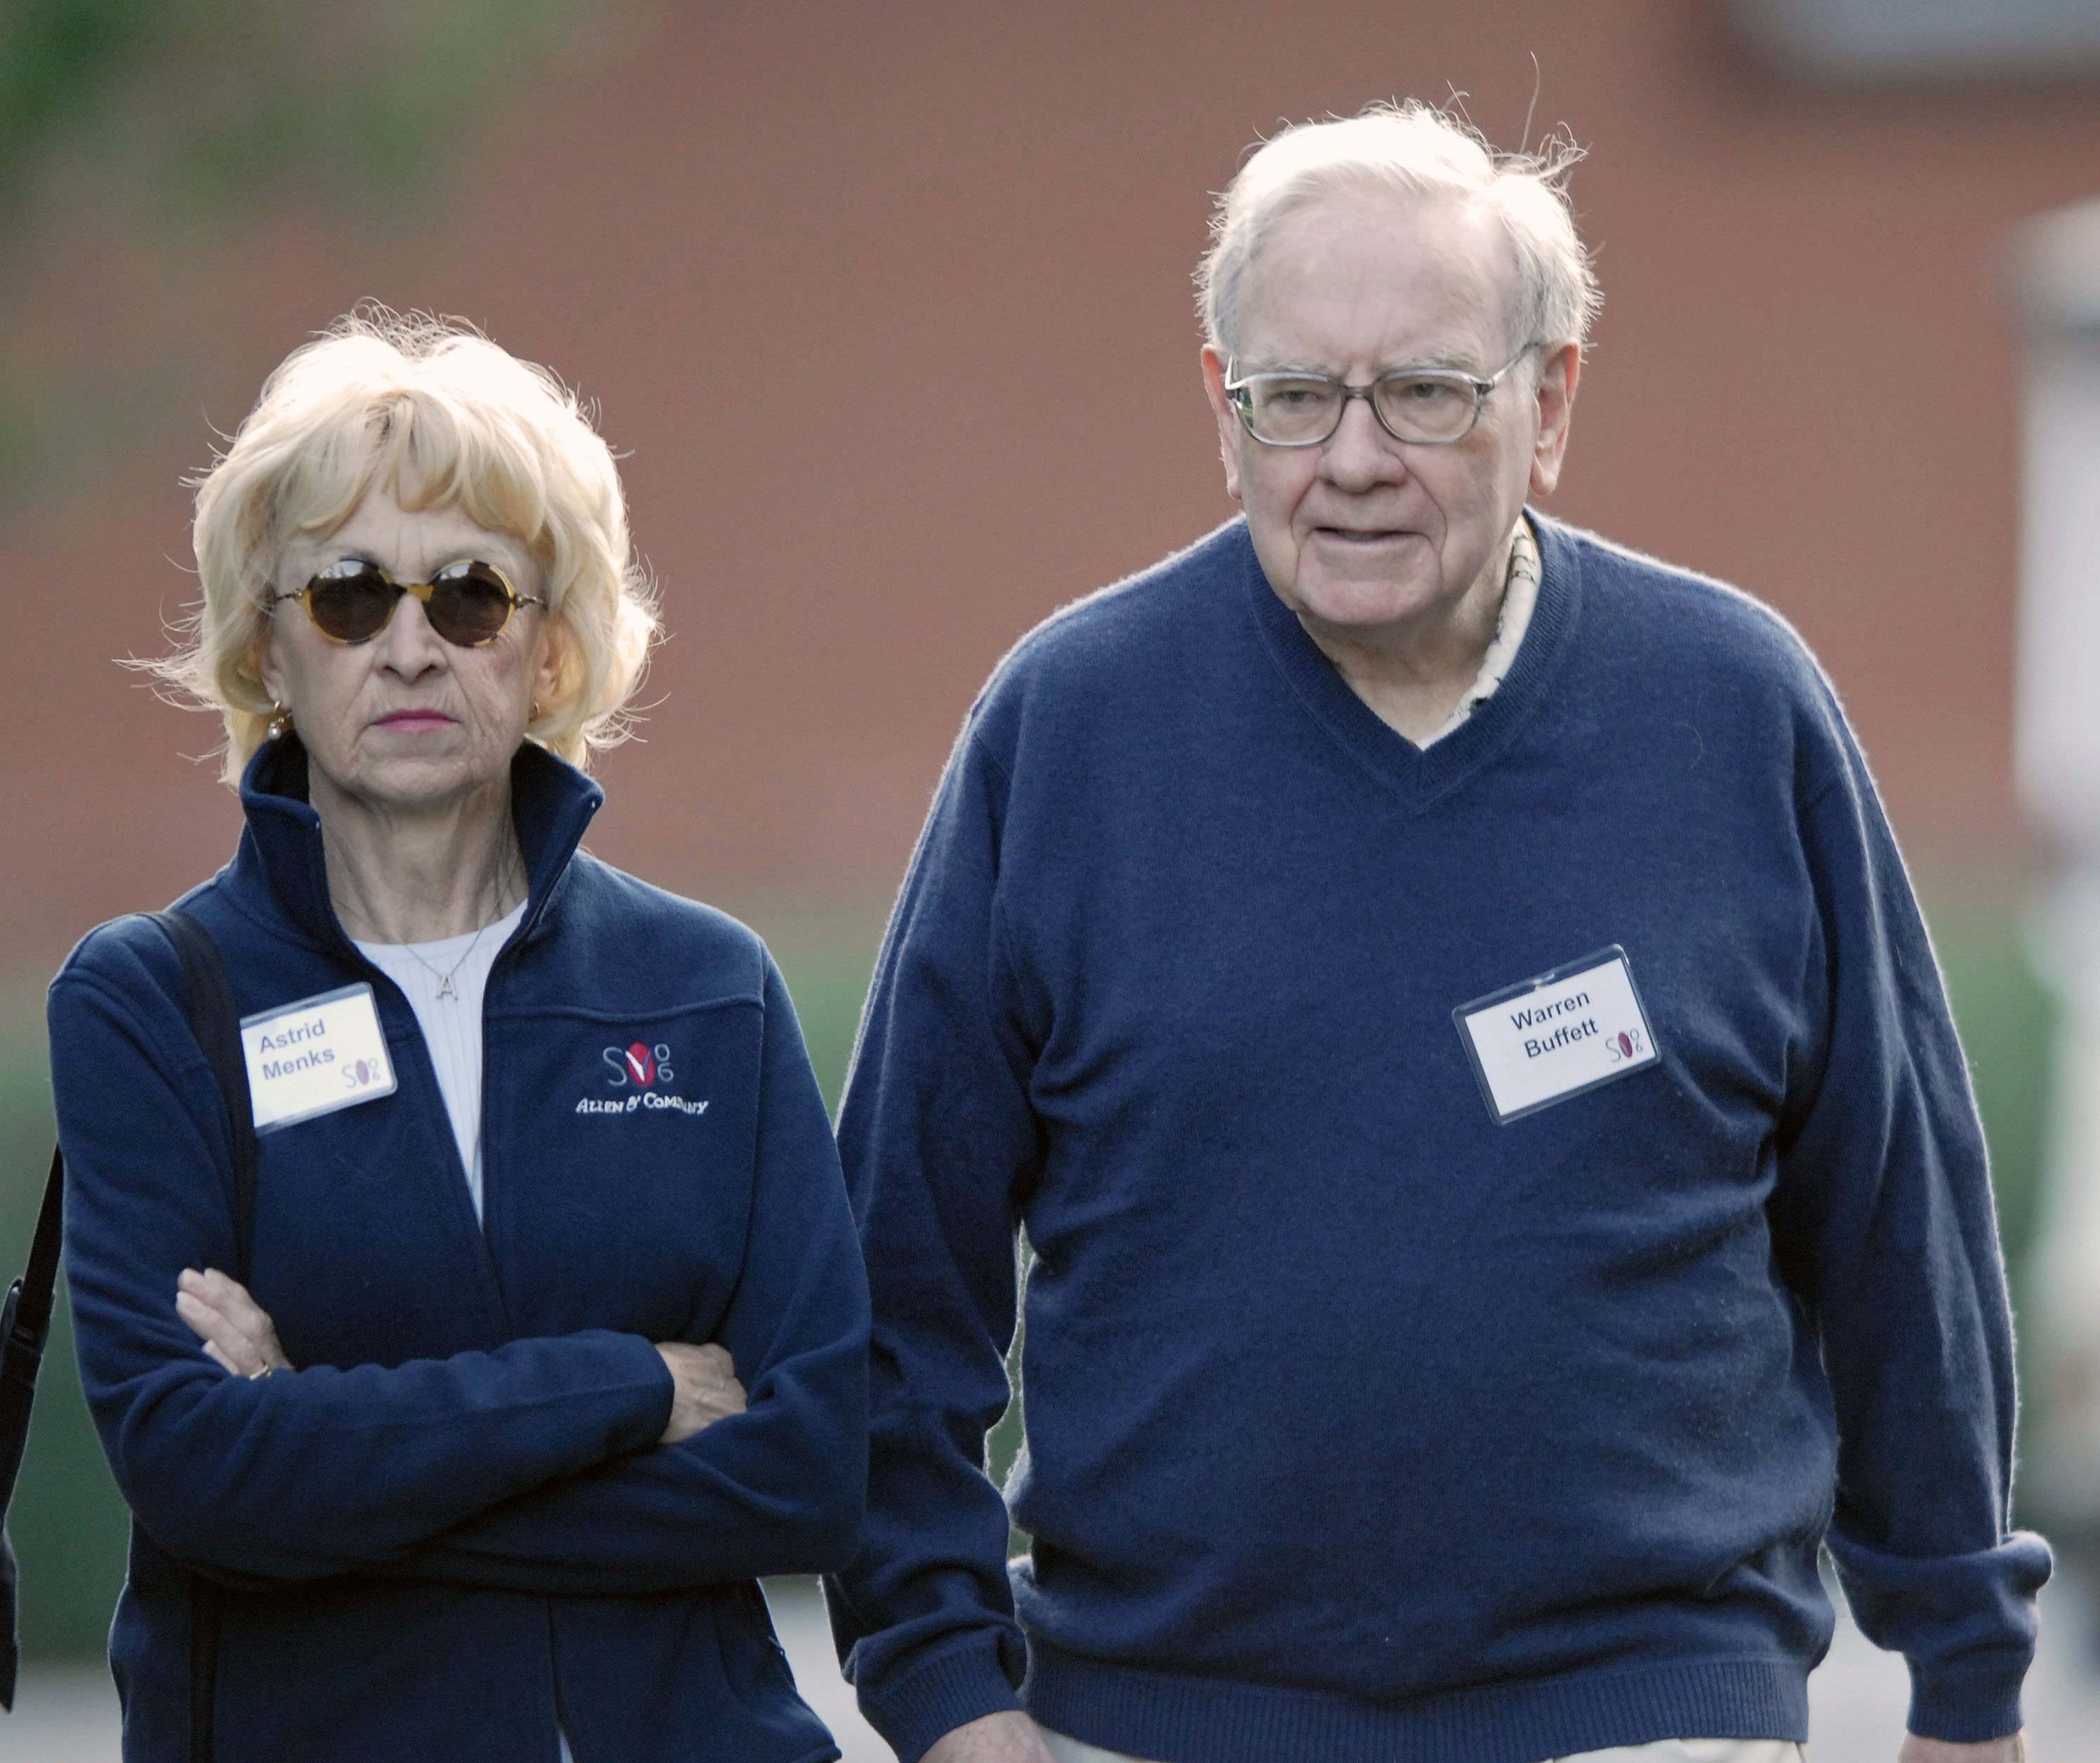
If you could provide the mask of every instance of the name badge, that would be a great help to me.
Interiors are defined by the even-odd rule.
[[[257,1134],[262,1134],[390,1094],[397,1086],[369,984],[360,983],[243,1018],[240,1025]]]
[[[1621,946],[1615,945],[1503,990],[1457,1007],[1453,1015],[1493,1117],[1502,1124],[1653,1064],[1659,1058]]]

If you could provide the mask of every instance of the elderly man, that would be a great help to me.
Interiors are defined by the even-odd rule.
[[[1866,1633],[1908,1655],[1914,1682],[1905,1763],[2011,1763],[2046,1549],[2007,1527],[2013,1367],[1983,1144],[1931,951],[1867,770],[1830,687],[1787,625],[1753,600],[1527,511],[1560,476],[1595,289],[1554,165],[1498,156],[1443,115],[1414,106],[1286,132],[1251,157],[1224,196],[1204,270],[1204,376],[1240,520],[1044,624],[1008,656],[972,712],[942,784],[881,957],[840,1128],[876,1302],[871,1520],[832,1607],[864,1709],[908,1763],[1133,1757],[1171,1763],[1526,1763],[1568,1757],[1791,1763],[1807,1731],[1806,1681],[1833,1629],[1816,1558],[1825,1537]],[[1008,1512],[982,1471],[982,1437],[1001,1410],[1026,1226],[1025,1449],[1008,1492],[1031,1549],[1008,1571]]]

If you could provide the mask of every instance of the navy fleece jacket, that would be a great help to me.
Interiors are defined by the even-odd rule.
[[[882,953],[840,1130],[874,1294],[871,1514],[864,1548],[835,1587],[835,1622],[867,1712],[908,1760],[962,1721],[1023,1703],[1050,1727],[1136,1756],[1222,1763],[1514,1763],[1670,1737],[1804,1737],[1807,1677],[1833,1627],[1815,1563],[1825,1531],[1867,1633],[1910,1657],[1918,1732],[1974,1739],[2013,1730],[2047,1550],[2007,1527],[2014,1373],[1983,1143],[1931,950],[1866,768],[1827,681],[1782,621],[1736,593],[1540,520],[1543,570],[1535,617],[1502,689],[1455,733],[1417,750],[1365,707],[1266,584],[1242,523],[1052,619],[1017,647],[973,711],[946,772]],[[1615,943],[1626,950],[1660,1060],[1504,1125],[1489,1115],[1452,1012]],[[1004,1406],[1020,1223],[1035,1253],[1026,1286],[1025,1452],[1008,1492],[1033,1551],[1007,1575],[1008,1513],[981,1471],[982,1433]]]
[[[584,777],[532,746],[514,764],[515,818],[531,880],[527,914],[496,960],[485,994],[484,1223],[477,1223],[444,1104],[408,1003],[346,940],[331,906],[302,749],[288,736],[258,754],[243,786],[247,826],[233,864],[181,902],[217,939],[245,1015],[363,981],[373,986],[399,1091],[262,1136],[252,1257],[254,1294],[274,1319],[296,1373],[245,1382],[210,1361],[173,1307],[180,1269],[235,1265],[226,1106],[189,1026],[178,957],[148,920],[120,919],[87,937],[52,985],[49,1016],[57,1113],[68,1170],[66,1254],[85,1390],[135,1523],[130,1571],[111,1638],[130,1760],[188,1756],[191,1588],[197,1575],[224,1585],[216,1719],[217,1763],[417,1757],[554,1763],[558,1715],[579,1763],[835,1757],[827,1733],[796,1699],[753,1576],[835,1566],[851,1549],[864,1497],[866,1293],[827,1121],[780,977],[757,937],[721,915],[647,887],[576,849],[601,795]],[[673,1384],[654,1342],[720,1342],[748,1389],[749,1410],[664,1448]],[[646,1085],[617,1053],[638,1042],[652,1049]],[[658,1105],[589,1112],[579,1104],[632,1095]]]

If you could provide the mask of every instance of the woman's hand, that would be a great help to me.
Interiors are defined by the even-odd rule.
[[[184,1269],[179,1276],[175,1306],[181,1318],[203,1342],[205,1354],[238,1377],[253,1378],[293,1369],[280,1346],[271,1317],[257,1305],[245,1287],[220,1271]]]
[[[698,1346],[677,1342],[658,1343],[657,1348],[674,1377],[674,1395],[670,1418],[660,1443],[672,1444],[683,1442],[714,1421],[747,1410],[746,1391],[735,1376],[733,1358],[726,1350],[713,1342]]]

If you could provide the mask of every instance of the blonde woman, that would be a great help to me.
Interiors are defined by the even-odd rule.
[[[729,919],[614,870],[578,848],[602,794],[578,767],[613,738],[655,628],[610,453],[556,381],[476,336],[428,321],[362,313],[288,359],[198,491],[195,534],[205,601],[169,677],[221,712],[247,823],[232,864],[178,903],[221,955],[237,1007],[245,1104],[193,1028],[196,986],[160,923],[132,917],[90,933],[51,988],[53,1081],[68,1175],[67,1252],[84,1385],[135,1525],[130,1571],[111,1636],[129,1759],[756,1760],[836,1756],[826,1730],[796,1699],[754,1576],[837,1566],[852,1549],[864,1494],[866,1295],[829,1127],[782,981],[759,940]]]

